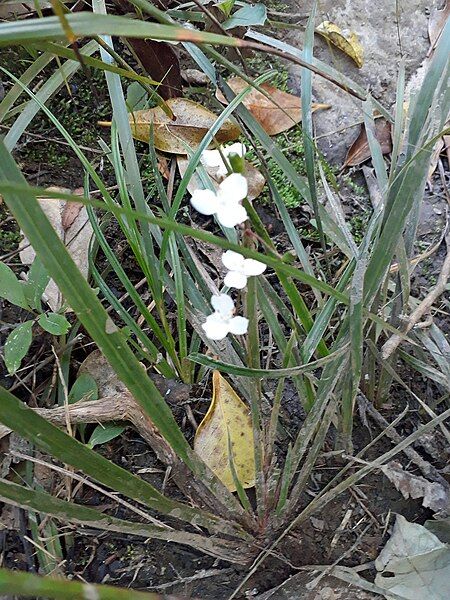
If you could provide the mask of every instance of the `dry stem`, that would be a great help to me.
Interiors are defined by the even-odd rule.
[[[417,325],[424,315],[429,312],[435,301],[444,293],[450,274],[450,233],[448,232],[445,237],[447,248],[447,254],[445,259],[436,285],[419,304],[415,310],[411,314],[406,325],[404,333],[408,333],[413,327]],[[399,335],[394,334],[386,341],[382,348],[382,358],[385,360],[390,357],[400,344],[403,338]]]

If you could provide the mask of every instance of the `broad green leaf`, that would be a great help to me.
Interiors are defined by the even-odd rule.
[[[235,2],[235,0],[225,0],[222,2],[218,2],[215,6],[221,10],[227,18],[229,17],[234,6]]]
[[[27,308],[28,306],[25,295],[23,286],[19,281],[13,271],[5,264],[0,261],[0,298],[4,298],[13,304],[22,308]]]
[[[94,378],[89,373],[81,373],[77,378],[70,390],[68,401],[70,404],[84,400],[98,400],[98,387]]]
[[[218,371],[213,371],[213,398],[209,409],[197,430],[194,443],[194,448],[197,453],[230,491],[237,491],[229,461],[233,462],[236,474],[245,489],[255,485],[255,467],[253,433],[249,407],[242,401],[230,385],[221,375]],[[232,457],[229,456],[229,445],[233,451]]]
[[[223,28],[227,30],[230,29],[241,26],[248,27],[264,24],[267,18],[267,10],[265,4],[258,4],[254,5],[247,5],[236,11],[232,16],[222,23]]]
[[[125,427],[120,425],[112,424],[103,425],[99,424],[94,430],[87,443],[88,447],[93,448],[97,445],[100,445],[108,442],[114,439],[120,435],[125,429]]]
[[[146,91],[139,82],[133,82],[127,87],[126,100],[127,107],[130,112],[136,111],[144,109],[147,105],[148,95]]]
[[[12,374],[16,372],[20,366],[22,360],[28,351],[32,341],[32,328],[34,321],[30,320],[23,323],[10,332],[6,340],[4,348],[4,358],[5,364],[9,373]]]
[[[25,296],[31,307],[39,311],[41,310],[41,302],[42,296],[49,282],[50,278],[45,268],[39,258],[36,257],[31,266],[28,275],[27,281],[24,287]]]
[[[55,313],[41,314],[38,320],[38,324],[46,331],[54,335],[62,335],[68,332],[70,325],[69,321],[62,315]]]

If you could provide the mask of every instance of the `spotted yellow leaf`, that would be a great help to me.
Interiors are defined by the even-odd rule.
[[[363,48],[357,36],[353,31],[346,35],[337,25],[329,21],[324,21],[316,28],[316,32],[318,33],[350,57],[360,69],[363,65]]]
[[[129,114],[129,118],[132,134],[135,139],[148,143],[150,138],[150,131],[152,125],[154,145],[157,149],[172,154],[188,154],[188,152],[196,149],[217,119],[217,115],[198,103],[186,98],[170,98],[166,103],[174,115],[174,120],[170,119],[160,107],[138,110]],[[239,127],[229,120],[225,120],[215,135],[216,142],[223,143],[237,139],[241,133]],[[104,126],[110,126],[110,122],[101,121],[97,124]]]
[[[197,430],[194,443],[194,450],[230,491],[237,491],[230,466],[231,460],[229,449],[232,449],[232,459],[237,477],[244,488],[254,487],[255,481],[254,440],[249,407],[242,401],[230,385],[218,371],[213,371],[213,398],[208,411]]]

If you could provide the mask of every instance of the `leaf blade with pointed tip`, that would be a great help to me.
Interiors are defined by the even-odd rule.
[[[16,327],[7,337],[4,348],[4,361],[9,374],[14,374],[20,366],[22,359],[24,358],[28,351],[32,341],[32,329],[33,321],[29,320]]]
[[[240,399],[231,386],[221,375],[218,371],[213,371],[213,398],[208,411],[197,430],[194,442],[194,449],[209,467],[230,491],[237,491],[230,463],[229,445],[233,450],[232,459],[236,475],[244,488],[254,487],[255,481],[255,467],[253,433],[249,407]]]
[[[23,287],[10,267],[0,261],[0,298],[4,298],[13,304],[22,308],[27,308],[28,306]]]

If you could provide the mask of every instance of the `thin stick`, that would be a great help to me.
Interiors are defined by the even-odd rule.
[[[411,314],[405,327],[404,333],[407,334],[413,327],[417,325],[424,315],[429,312],[435,301],[445,292],[448,280],[450,276],[450,232],[448,232],[445,238],[447,249],[447,254],[445,259],[436,285],[419,304],[415,310]],[[382,359],[385,360],[389,358],[397,348],[403,339],[401,336],[394,334],[386,341],[382,348]]]

